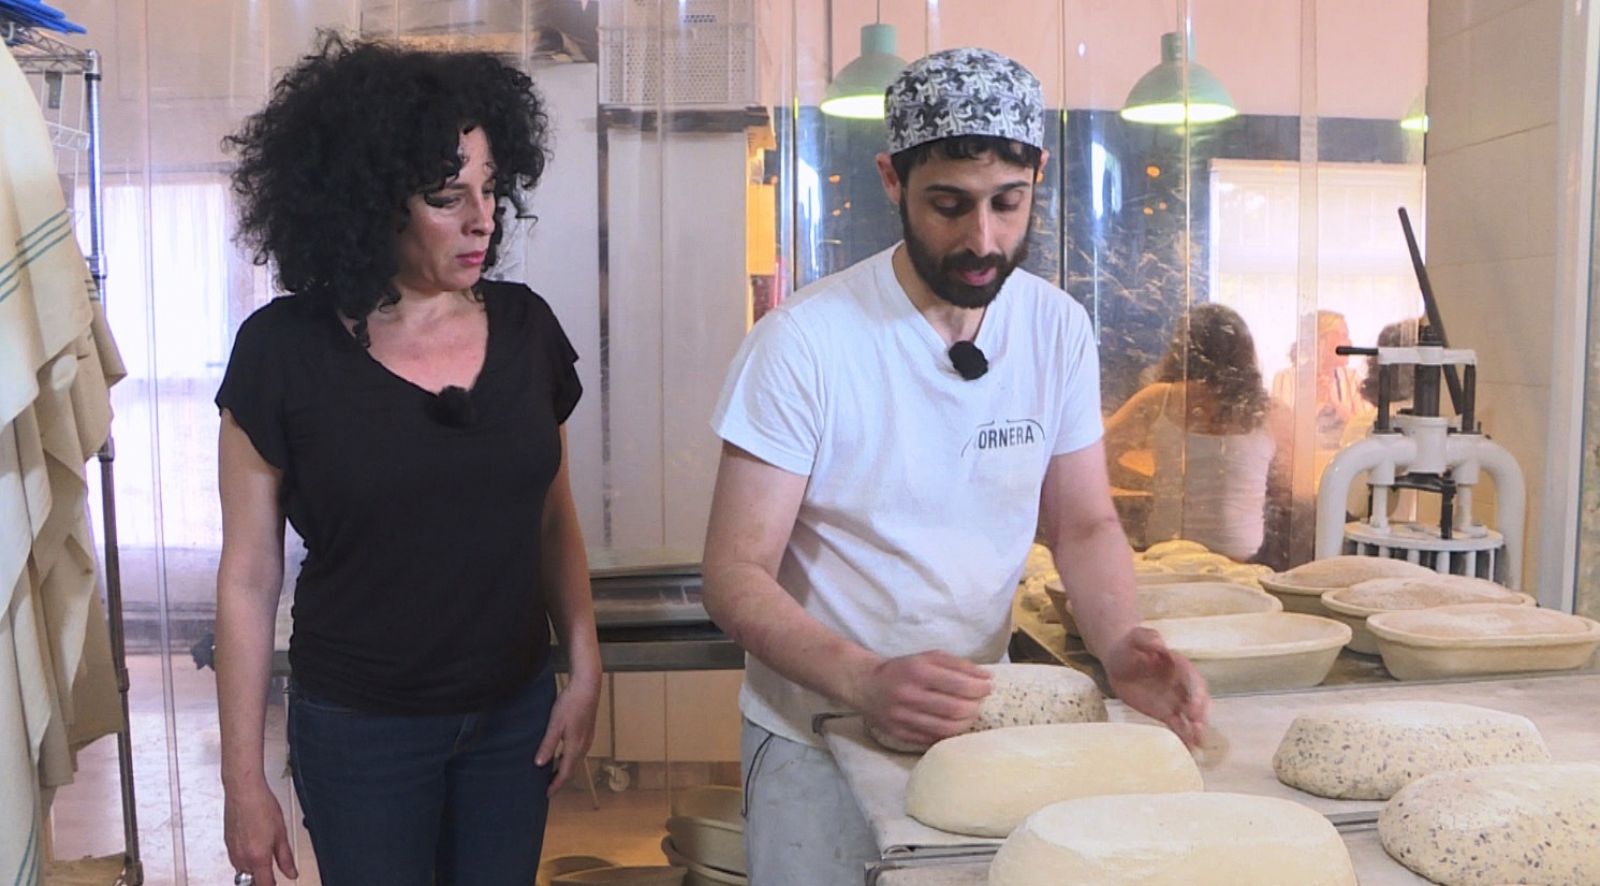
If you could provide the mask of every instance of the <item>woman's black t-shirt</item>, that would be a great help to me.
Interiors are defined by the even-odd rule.
[[[265,460],[282,471],[281,506],[308,549],[296,585],[290,658],[295,679],[309,691],[358,709],[401,714],[457,713],[480,709],[515,691],[544,666],[551,648],[544,589],[541,583],[541,519],[546,495],[562,457],[558,430],[581,395],[572,347],[547,303],[523,285],[481,282],[489,330],[484,365],[470,393],[471,421],[461,428],[438,421],[437,397],[390,372],[353,339],[325,304],[300,296],[280,297],[253,314],[241,325],[216,404],[230,411]]]

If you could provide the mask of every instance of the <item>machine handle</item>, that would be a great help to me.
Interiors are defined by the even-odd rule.
[[[1426,315],[1430,326],[1437,332],[1440,346],[1449,347],[1441,317],[1406,209],[1402,206],[1397,209],[1423,300]],[[1453,404],[1457,412],[1461,411],[1464,394],[1461,381],[1454,365],[1446,365],[1443,369]]]

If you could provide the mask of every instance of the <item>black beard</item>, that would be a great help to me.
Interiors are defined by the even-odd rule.
[[[903,198],[899,207],[907,253],[916,272],[936,296],[953,305],[967,309],[984,308],[996,298],[1011,273],[1025,261],[1028,255],[1026,236],[1012,256],[998,253],[980,257],[969,250],[939,258],[916,236],[909,221]],[[980,271],[991,267],[997,269],[994,279],[982,286],[972,286],[961,281],[957,274],[961,271]]]

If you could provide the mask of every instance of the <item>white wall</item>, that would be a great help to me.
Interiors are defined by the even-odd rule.
[[[1427,249],[1429,273],[1452,345],[1476,349],[1479,358],[1478,411],[1485,430],[1518,460],[1529,488],[1528,531],[1524,546],[1524,585],[1546,605],[1563,606],[1564,589],[1540,569],[1540,539],[1543,532],[1569,532],[1567,525],[1549,526],[1542,510],[1551,436],[1552,355],[1559,329],[1569,328],[1571,300],[1557,283],[1559,202],[1558,102],[1561,86],[1563,3],[1559,0],[1485,3],[1465,0],[1433,0],[1429,18],[1429,131],[1426,148],[1428,218]],[[1487,490],[1475,500],[1481,517],[1491,522],[1495,497]]]
[[[609,136],[609,274],[611,397],[611,547],[623,549],[656,548],[689,549],[697,556],[703,540],[720,444],[707,423],[724,375],[746,331],[748,292],[744,239],[746,138],[744,134],[653,133],[613,128]]]
[[[540,220],[529,229],[525,221],[512,229],[524,244],[521,250],[506,249],[508,262],[497,273],[526,283],[549,302],[579,356],[578,370],[585,394],[567,424],[570,479],[586,539],[592,543],[603,538],[603,466],[601,456],[601,360],[598,304],[599,272],[599,207],[595,192],[598,164],[596,145],[596,64],[540,64],[531,71],[546,102],[551,124],[551,160],[530,209]]]

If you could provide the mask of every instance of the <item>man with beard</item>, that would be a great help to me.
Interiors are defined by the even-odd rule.
[[[1059,289],[1020,269],[1043,148],[1043,105],[1038,82],[1022,65],[985,49],[938,52],[910,64],[887,90],[888,151],[876,159],[886,194],[899,206],[905,242],[805,288],[755,326],[733,363],[712,423],[724,442],[703,561],[705,604],[716,622],[749,653],[740,699],[750,881],[758,886],[859,883],[864,865],[879,855],[860,809],[812,726],[815,714],[841,710],[859,711],[879,735],[923,746],[969,729],[990,684],[979,664],[1000,661],[1008,648],[1010,600],[1037,527],[1053,552],[1089,648],[1099,657],[1118,696],[1196,745],[1203,732],[1209,698],[1194,668],[1138,623],[1127,545],[1109,493],[1102,448],[1098,366],[1092,325],[1084,309]]]

